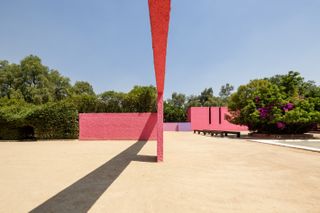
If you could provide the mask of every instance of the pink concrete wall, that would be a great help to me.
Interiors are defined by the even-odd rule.
[[[192,123],[186,122],[171,122],[169,123],[164,123],[164,131],[192,131],[191,124]]]
[[[79,139],[82,140],[142,140],[155,140],[157,137],[157,130],[156,126],[157,120],[157,113],[79,113]]]
[[[226,115],[230,115],[229,114],[227,107],[221,107],[221,109],[222,119],[221,119],[223,128],[231,130],[246,131],[248,130],[248,127],[246,126],[235,125],[226,120],[225,117]]]
[[[178,127],[177,123],[164,123],[164,131],[178,131]]]
[[[207,107],[191,107],[188,112],[189,112],[188,120],[191,122],[191,126],[192,130],[197,129],[209,129],[209,117],[208,119],[209,112],[209,108]]]
[[[229,113],[227,107],[221,107],[221,111],[219,111],[219,107],[191,107],[188,111],[188,120],[190,120],[192,130],[197,129],[228,130],[241,131],[245,131],[249,129],[245,126],[243,126],[235,125],[229,122],[225,119],[225,115]],[[219,117],[219,113],[221,116],[221,124],[219,118]],[[211,114],[211,122],[209,115]],[[211,113],[210,112],[211,109]]]

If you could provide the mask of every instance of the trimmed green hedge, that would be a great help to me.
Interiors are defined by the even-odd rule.
[[[27,139],[32,138],[33,136],[31,132],[30,127],[28,127],[25,121],[25,118],[33,109],[32,105],[26,104],[25,102],[16,100],[1,99],[0,108],[0,139],[10,140],[14,140]]]
[[[25,138],[19,129],[20,128],[14,127],[2,126],[2,124],[1,123],[0,134],[0,139],[5,140],[20,140]]]
[[[78,110],[72,105],[64,102],[50,103],[38,106],[22,103],[20,104],[6,104],[6,106],[0,106],[0,139],[10,140],[33,139],[69,139],[78,138]]]
[[[35,136],[38,139],[67,139],[78,138],[78,113],[75,107],[71,105],[62,103],[50,103],[36,107],[36,109],[26,117],[26,122],[34,128]]]

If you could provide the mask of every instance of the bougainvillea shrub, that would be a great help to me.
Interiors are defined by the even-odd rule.
[[[231,123],[249,126],[249,130],[261,133],[290,134],[299,134],[307,132],[314,127],[315,124],[320,123],[320,98],[319,87],[316,86],[314,82],[305,82],[299,73],[290,71],[287,75],[278,75],[270,78],[253,80],[249,82],[249,84],[240,86],[236,92],[231,97],[228,106],[230,114],[228,118]]]

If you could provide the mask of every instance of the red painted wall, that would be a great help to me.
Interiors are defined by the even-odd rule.
[[[157,130],[156,126],[157,120],[157,113],[79,113],[79,139],[82,140],[148,140],[155,140],[157,137]]]
[[[191,122],[191,126],[192,130],[197,129],[201,129],[222,130],[228,130],[241,131],[245,131],[249,129],[245,126],[243,126],[235,125],[229,122],[225,119],[225,115],[229,113],[227,107],[221,107],[221,111],[219,111],[219,107],[191,107],[188,111],[188,121]],[[211,109],[211,114],[210,112]],[[211,121],[210,119],[211,116]]]

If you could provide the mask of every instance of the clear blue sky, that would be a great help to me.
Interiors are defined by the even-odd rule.
[[[247,82],[251,79],[270,76],[277,74],[283,74],[290,70],[297,70],[308,80],[314,80],[318,85],[320,81],[320,0],[196,0],[172,0],[171,22],[169,36],[165,96],[169,98],[173,91],[189,94],[198,94],[206,87],[213,87],[216,96],[222,84],[229,82],[236,87]],[[155,85],[155,81],[152,58],[151,39],[147,0],[94,0],[90,1],[76,0],[0,0],[0,59],[4,59],[17,63],[24,57],[32,53],[41,57],[45,65],[58,70],[73,81],[84,80],[90,82],[97,93],[108,90],[127,91],[135,85]]]

